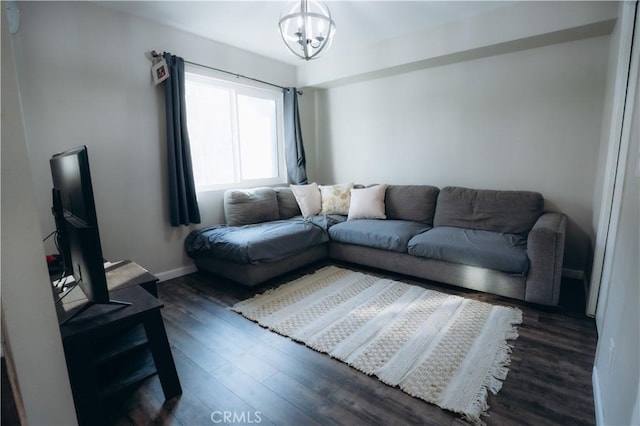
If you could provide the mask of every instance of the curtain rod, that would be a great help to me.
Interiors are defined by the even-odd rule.
[[[208,69],[227,74],[235,76],[237,78],[242,78],[254,81],[263,84],[282,89],[289,89],[288,87],[284,87],[279,85],[251,77],[217,68],[193,62],[183,59],[185,63],[196,66]],[[154,50],[150,52],[152,58],[161,58],[163,54],[159,54]],[[303,91],[297,90],[298,95],[303,95]]]

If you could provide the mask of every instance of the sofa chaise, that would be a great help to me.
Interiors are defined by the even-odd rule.
[[[223,276],[244,285],[254,286],[274,277],[325,258],[349,262],[545,305],[558,305],[567,218],[563,213],[544,211],[544,198],[537,192],[484,190],[456,187],[439,188],[428,185],[384,185],[384,214],[378,218],[352,218],[343,214],[325,214],[302,217],[299,203],[290,187],[264,188],[225,191],[224,206],[226,223],[191,232],[185,240],[185,249],[199,269]]]

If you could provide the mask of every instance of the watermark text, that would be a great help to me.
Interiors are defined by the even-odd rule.
[[[213,411],[210,417],[212,422],[215,424],[258,424],[262,422],[262,413],[259,411],[243,411],[239,412],[235,411],[221,411],[217,410]]]

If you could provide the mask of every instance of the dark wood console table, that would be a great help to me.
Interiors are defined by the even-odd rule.
[[[132,386],[157,372],[166,400],[182,393],[160,311],[163,305],[154,295],[157,278],[132,262],[123,262],[107,268],[107,278],[112,299],[130,302],[131,306],[96,305],[65,323],[60,328],[79,425],[98,425],[104,423],[105,417],[103,403],[106,398],[123,389]],[[83,304],[78,294],[63,302],[58,312],[77,308]]]

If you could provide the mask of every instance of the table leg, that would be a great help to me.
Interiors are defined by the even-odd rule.
[[[98,378],[96,370],[93,364],[93,354],[87,340],[79,341],[67,342],[64,347],[70,379],[78,421],[80,425],[101,425],[104,421],[104,409],[98,385]]]
[[[180,382],[177,373],[161,315],[159,308],[146,314],[143,321],[149,344],[159,377],[164,393],[165,399],[170,399],[182,393]]]

